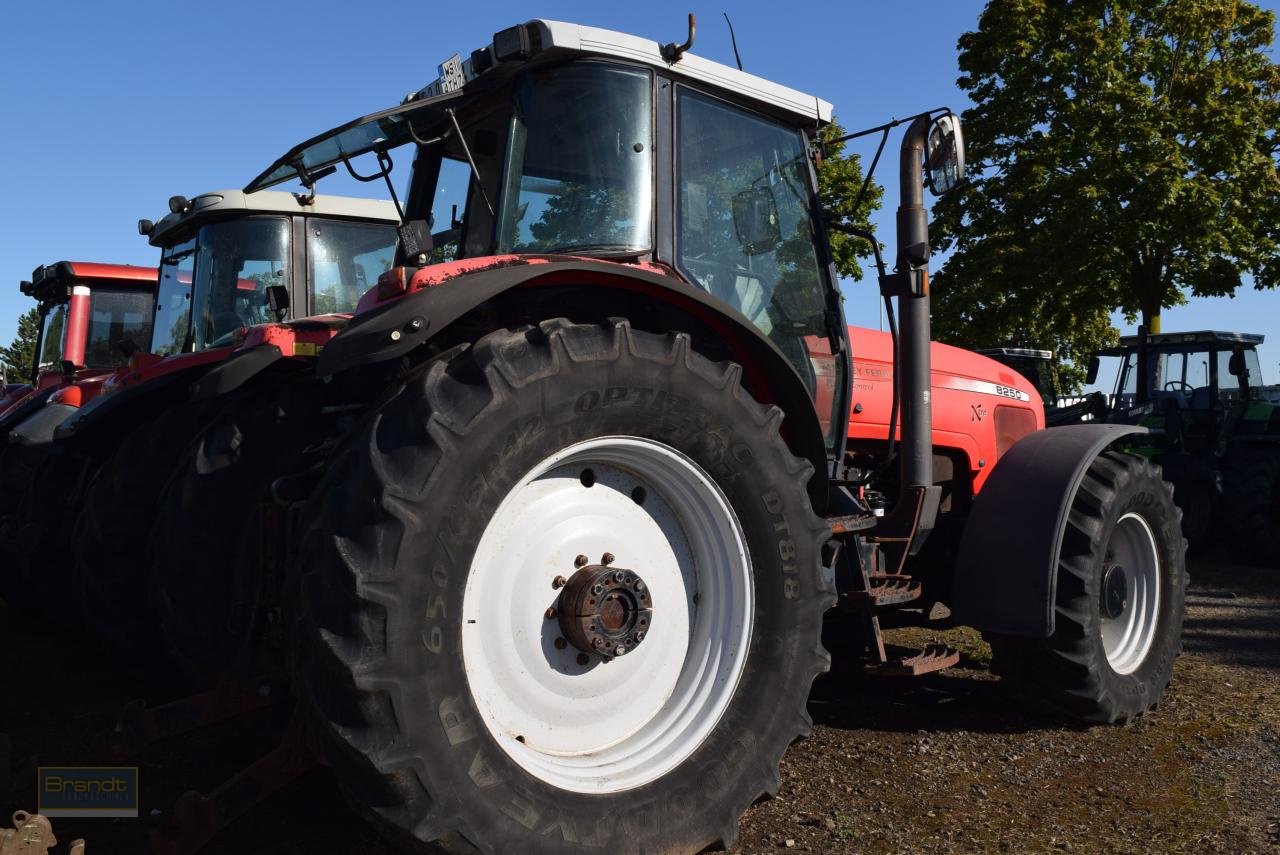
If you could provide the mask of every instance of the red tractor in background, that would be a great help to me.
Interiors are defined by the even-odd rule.
[[[191,654],[216,665],[273,624],[293,631],[287,663],[304,717],[349,798],[399,845],[473,851],[695,851],[734,839],[739,814],[762,794],[776,792],[781,752],[810,726],[805,706],[811,681],[830,664],[822,643],[824,614],[840,599],[879,673],[921,674],[953,660],[944,648],[890,661],[880,633],[879,614],[913,600],[946,602],[954,620],[987,632],[1002,661],[1021,661],[1053,702],[1083,721],[1126,721],[1160,700],[1179,647],[1186,571],[1176,510],[1157,466],[1112,447],[1140,427],[1088,424],[1046,430],[1033,391],[995,363],[930,344],[925,181],[942,193],[963,175],[963,143],[955,116],[939,109],[879,128],[903,126],[896,270],[881,269],[880,291],[899,306],[888,336],[854,335],[869,359],[852,350],[817,193],[815,137],[832,107],[815,98],[687,53],[692,41],[671,45],[563,22],[531,21],[494,34],[491,44],[442,65],[440,79],[403,103],[305,142],[274,163],[249,190],[297,178],[308,186],[342,166],[358,177],[390,181],[392,148],[412,144],[416,153],[395,262],[311,366],[281,377],[253,368],[273,361],[267,344],[247,345],[204,384],[199,397],[224,403],[193,441],[164,491],[165,522],[153,533],[151,583],[175,627],[187,626]],[[316,425],[305,447],[286,425]],[[371,176],[352,165],[363,154],[379,159]]]
[[[7,600],[49,604],[50,616],[85,625],[128,651],[144,650],[155,642],[146,581],[146,537],[158,510],[156,502],[173,462],[212,410],[189,402],[192,388],[230,360],[232,373],[244,367],[232,357],[241,344],[257,345],[255,369],[282,372],[314,358],[320,347],[344,325],[359,297],[391,261],[396,239],[394,205],[376,200],[270,192],[255,194],[229,190],[169,199],[170,213],[158,222],[140,221],[138,230],[161,251],[157,296],[148,300],[140,329],[127,348],[112,340],[90,346],[92,355],[115,353],[106,370],[0,415],[1,469],[6,487],[0,510],[0,548],[4,553],[3,582]],[[137,268],[155,293],[158,273]],[[37,270],[36,287],[45,281]]]
[[[0,416],[20,404],[34,409],[61,387],[73,382],[103,375],[126,363],[125,349],[143,347],[150,339],[150,324],[154,309],[156,274],[152,268],[91,262],[62,261],[36,268],[30,281],[20,282],[20,292],[37,300],[40,324],[34,355],[25,383],[7,385],[0,401]],[[74,398],[74,391],[63,394]]]

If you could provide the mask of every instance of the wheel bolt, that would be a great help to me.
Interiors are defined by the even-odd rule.
[[[644,590],[645,586],[642,580],[637,579],[634,583],[633,588],[638,592]]]
[[[615,557],[612,553],[606,552],[602,555],[601,562],[604,565],[610,565],[615,559]]]
[[[563,650],[567,645],[567,641],[562,637],[557,637],[554,642],[554,646],[558,649]]]
[[[574,561],[574,565],[579,568],[585,566],[589,561],[586,555],[579,554]]]
[[[554,607],[548,607],[545,612],[545,618],[549,620],[556,618],[556,611]]]
[[[568,581],[564,576],[558,575],[553,579],[552,584],[553,588],[557,589],[565,587]]]
[[[617,571],[614,575],[615,581],[621,583],[625,580],[626,574],[621,571]]]
[[[645,631],[641,630],[635,633],[635,641],[639,642],[644,640],[646,634]]]
[[[579,653],[576,659],[578,665],[584,666],[588,664],[591,658],[585,653]]]
[[[603,646],[603,639],[597,636],[592,639],[592,646],[598,648]]]
[[[619,656],[625,654],[626,650],[622,645],[618,645],[615,649],[615,654]]]

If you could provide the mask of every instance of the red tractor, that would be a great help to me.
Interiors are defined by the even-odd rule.
[[[777,792],[781,753],[808,728],[809,684],[831,661],[822,643],[824,615],[841,597],[856,614],[875,670],[915,674],[949,661],[943,649],[893,662],[883,652],[877,615],[907,599],[945,601],[955,619],[990,633],[1005,660],[1025,661],[1052,700],[1084,721],[1126,721],[1159,701],[1179,646],[1186,573],[1176,511],[1157,466],[1111,448],[1135,427],[1087,424],[1042,431],[1043,412],[1024,384],[983,358],[930,347],[925,182],[944,193],[963,175],[963,145],[956,117],[940,109],[909,118],[902,144],[896,270],[880,275],[882,293],[898,302],[901,326],[892,337],[858,336],[871,359],[852,353],[817,191],[815,134],[832,113],[822,100],[686,53],[692,41],[666,45],[590,27],[536,20],[501,31],[412,99],[298,145],[248,188],[299,178],[308,186],[342,165],[358,177],[390,180],[392,148],[413,144],[414,164],[396,260],[310,367],[279,376],[254,368],[275,363],[268,343],[246,346],[202,383],[201,399],[222,402],[167,484],[151,547],[151,580],[174,642],[212,668],[283,626],[293,633],[288,663],[305,720],[352,802],[407,851],[437,843],[455,851],[695,851],[734,839],[739,815],[762,794]],[[874,408],[882,411],[865,431],[849,422]],[[358,172],[353,159],[374,154],[374,173]]]
[[[156,500],[174,460],[211,411],[187,401],[195,384],[208,381],[212,370],[229,365],[232,374],[246,365],[233,357],[239,347],[256,345],[254,368],[280,374],[310,360],[345,323],[359,298],[391,260],[396,240],[394,207],[390,202],[329,196],[219,191],[190,198],[172,197],[169,214],[158,222],[140,221],[138,230],[161,250],[158,297],[155,270],[140,271],[152,288],[128,348],[106,338],[118,329],[112,326],[91,342],[89,352],[114,368],[4,414],[0,427],[7,439],[0,465],[8,486],[0,514],[0,547],[7,551],[4,584],[10,597],[47,602],[57,616],[80,620],[131,651],[151,642],[145,567],[145,537],[157,512]],[[56,354],[56,339],[46,336],[45,351]]]
[[[72,380],[100,377],[123,365],[127,359],[121,346],[137,348],[149,341],[157,277],[153,268],[90,262],[62,261],[36,268],[30,281],[20,282],[20,292],[37,300],[40,328],[26,383],[6,385],[0,404],[0,417],[19,404],[35,409],[60,388],[69,385]]]

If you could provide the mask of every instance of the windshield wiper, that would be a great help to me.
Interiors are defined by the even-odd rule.
[[[555,247],[551,249],[537,251],[542,254],[570,254],[588,252],[595,254],[628,255],[634,255],[648,252],[648,248],[621,244],[575,244]]]

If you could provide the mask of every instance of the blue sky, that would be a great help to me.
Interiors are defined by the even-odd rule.
[[[169,196],[243,185],[292,145],[320,131],[394,103],[434,78],[440,60],[485,44],[493,32],[534,16],[623,30],[664,42],[683,40],[687,12],[699,17],[695,53],[729,64],[734,60],[721,11],[731,14],[745,70],[830,100],[849,131],[944,104],[962,111],[968,102],[956,87],[956,38],[974,27],[983,3],[970,0],[924,0],[908,4],[855,0],[788,5],[725,1],[713,6],[657,0],[640,5],[573,2],[447,4],[391,0],[370,4],[324,2],[114,3],[52,1],[9,5],[0,39],[0,114],[6,118],[0,141],[0,343],[12,339],[17,315],[29,308],[16,287],[36,266],[64,258],[153,265],[159,256],[136,232],[137,218],[162,216]],[[1263,366],[1267,381],[1276,383],[1280,340],[1280,293],[1242,289],[1234,300],[1198,300],[1165,313],[1164,329],[1215,328],[1264,333]],[[877,326],[878,300],[871,279],[845,285],[849,322]],[[892,156],[876,173],[888,192],[877,225],[883,242],[892,244],[896,173]],[[377,188],[334,176],[321,186],[328,191],[377,196]]]

